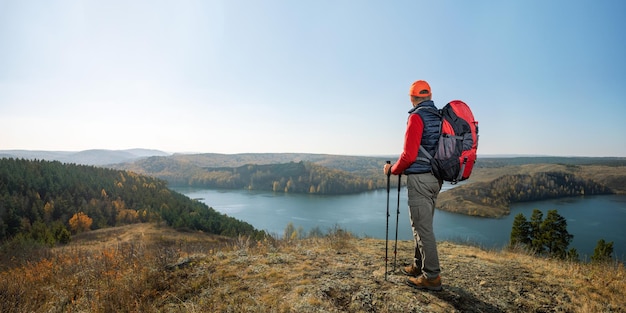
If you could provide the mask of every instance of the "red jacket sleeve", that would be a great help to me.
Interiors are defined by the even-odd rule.
[[[396,163],[392,166],[391,170],[392,174],[397,175],[401,174],[416,160],[421,142],[422,134],[424,125],[421,117],[417,114],[411,114],[408,120],[403,151]]]

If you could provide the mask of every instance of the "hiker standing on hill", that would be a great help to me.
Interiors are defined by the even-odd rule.
[[[384,164],[384,174],[407,175],[408,201],[409,213],[415,244],[414,263],[400,269],[408,277],[407,284],[417,289],[441,290],[440,268],[436,243],[433,228],[433,218],[436,199],[443,183],[432,174],[429,160],[425,157],[420,149],[421,145],[430,155],[434,155],[440,134],[440,117],[430,110],[420,110],[420,108],[432,107],[436,109],[429,84],[425,81],[419,79],[411,85],[409,93],[413,108],[409,112],[409,116],[405,136],[404,148],[402,153],[395,164]]]

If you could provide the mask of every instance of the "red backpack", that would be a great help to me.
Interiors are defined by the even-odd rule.
[[[438,178],[455,184],[460,181],[467,180],[470,176],[477,156],[478,134],[478,123],[474,118],[473,114],[469,106],[462,101],[458,100],[454,100],[445,105],[439,112],[442,118],[441,129],[441,133],[435,154],[432,156],[420,145],[420,149],[430,161],[433,170],[433,174]]]

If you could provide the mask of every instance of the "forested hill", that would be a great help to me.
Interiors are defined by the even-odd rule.
[[[340,156],[305,154],[252,154],[230,155],[203,154],[201,155],[176,155],[168,157],[151,157],[131,163],[118,165],[115,167],[157,177],[168,181],[170,185],[215,188],[244,189],[294,193],[329,194],[338,194],[355,193],[383,188],[387,185],[381,169],[385,158]]]
[[[587,165],[539,164],[527,164],[518,166],[509,166],[494,168],[476,168],[473,175],[468,183],[440,194],[438,198],[437,204],[440,209],[457,213],[488,217],[498,217],[509,214],[511,204],[520,202],[541,200],[565,197],[611,194],[626,194],[626,166]]]
[[[68,232],[77,232],[126,224],[161,220],[174,227],[199,230],[215,234],[230,235],[245,234],[255,236],[263,235],[249,224],[221,214],[201,203],[168,189],[165,181],[125,171],[71,164],[64,164],[57,161],[44,161],[3,158],[0,162],[0,242],[17,237],[21,239],[38,241],[48,244],[68,240]]]

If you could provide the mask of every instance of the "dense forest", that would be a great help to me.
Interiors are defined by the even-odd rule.
[[[174,227],[232,236],[242,234],[260,237],[265,234],[256,230],[249,224],[224,215],[201,203],[168,189],[165,181],[124,171],[81,165],[61,163],[57,161],[45,161],[5,158],[0,160],[0,243],[11,239],[32,240],[50,245],[69,240],[69,234],[88,230],[141,222],[163,221]]]

